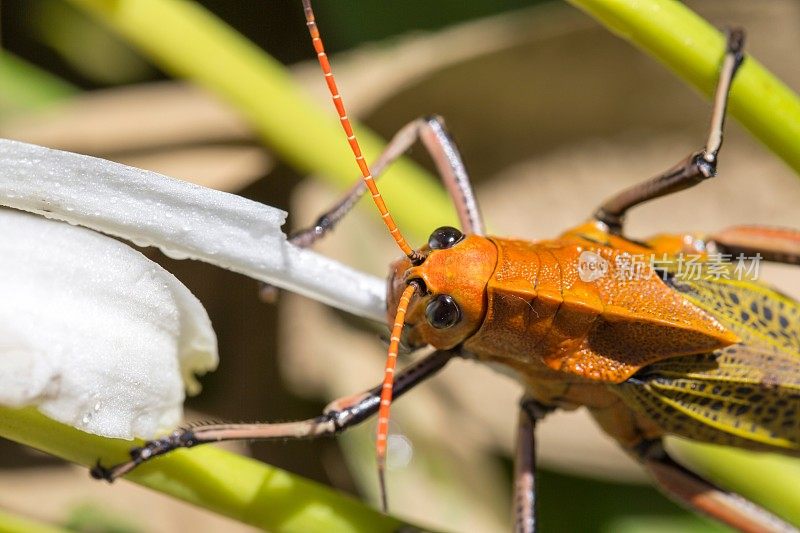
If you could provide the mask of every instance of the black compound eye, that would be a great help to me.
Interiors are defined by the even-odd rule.
[[[443,226],[433,231],[433,232],[429,238],[428,245],[430,249],[437,250],[448,249],[464,238],[464,236],[458,229],[447,226]]]
[[[447,295],[436,295],[428,304],[426,308],[426,317],[430,325],[437,329],[443,329],[451,327],[461,320],[461,312],[459,306],[451,296]]]

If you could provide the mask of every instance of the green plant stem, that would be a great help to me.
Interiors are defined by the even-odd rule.
[[[315,174],[341,188],[352,186],[360,174],[332,106],[325,112],[306,96],[283,66],[197,3],[177,0],[70,0],[77,6],[109,25],[137,46],[164,70],[208,88],[240,110],[268,145],[300,172]],[[426,239],[432,227],[455,223],[455,213],[443,190],[430,175],[414,163],[404,159],[392,166],[381,183],[383,193],[400,226],[416,240]],[[374,160],[385,144],[365,126],[353,124],[367,160]],[[298,31],[306,31],[302,13],[298,8]],[[309,39],[309,58],[314,56]]]
[[[613,32],[652,56],[706,96],[712,95],[716,83],[725,46],[725,38],[723,34],[680,2],[673,0],[566,0],[595,18]],[[747,56],[732,86],[729,106],[730,114],[735,117],[754,135],[800,174],[800,100],[797,95],[768,71],[753,56]]]
[[[384,515],[356,500],[323,486],[254,460],[210,446],[202,446],[191,450],[179,450],[144,465],[127,475],[126,479],[251,525],[274,532],[340,531],[346,532],[396,531],[404,523],[393,517]],[[94,436],[49,419],[33,408],[15,409],[0,407],[0,436],[30,446],[75,463],[91,466],[99,459],[106,465],[125,460],[133,442]]]
[[[37,521],[32,519],[7,512],[0,509],[0,533],[69,533],[69,530]]]

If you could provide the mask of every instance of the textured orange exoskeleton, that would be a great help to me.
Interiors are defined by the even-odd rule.
[[[609,234],[590,222],[562,235],[558,240],[535,242],[469,235],[450,248],[440,250],[420,249],[426,260],[416,267],[405,257],[392,264],[389,288],[389,311],[391,321],[400,295],[410,281],[418,280],[425,294],[412,300],[406,316],[407,341],[412,347],[428,345],[447,350],[459,345],[478,360],[499,363],[512,367],[527,380],[534,398],[545,405],[575,408],[581,404],[605,414],[614,403],[627,410],[622,401],[605,387],[606,383],[622,383],[646,365],[672,357],[706,353],[739,342],[738,336],[722,326],[712,315],[686,301],[681,295],[666,286],[654,271],[633,283],[622,280],[615,272],[620,254],[645,254],[653,250]],[[448,294],[460,305],[461,321],[452,328],[436,329],[425,318],[426,305],[438,294]],[[580,256],[587,251],[592,259],[608,266],[600,278],[584,282],[579,272]],[[618,437],[642,429],[631,427],[604,427]]]

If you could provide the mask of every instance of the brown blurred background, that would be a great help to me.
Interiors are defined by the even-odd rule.
[[[461,148],[492,233],[533,238],[549,237],[585,218],[606,195],[667,168],[703,143],[710,106],[665,69],[562,2],[489,1],[459,2],[375,2],[316,2],[316,8],[350,112],[387,138],[412,118],[433,113],[443,115]],[[233,192],[288,210],[292,227],[309,223],[338,193],[295,173],[256,141],[243,119],[209,93],[166,77],[115,36],[60,0],[4,1],[0,10],[4,56],[0,78],[0,135],[111,159]],[[205,303],[220,340],[221,367],[203,379],[204,392],[187,403],[190,417],[275,421],[314,416],[330,399],[371,386],[380,378],[384,349],[377,328],[288,293],[274,307],[258,302],[256,282],[200,263],[171,260],[150,249],[142,251],[177,275]],[[390,470],[390,493],[396,514],[449,531],[503,531],[509,526],[510,458],[518,385],[489,369],[458,360],[443,374],[396,404],[393,429],[410,443],[411,461]],[[552,416],[540,429],[542,531],[711,531],[719,528],[681,511],[648,486],[641,472],[597,430],[582,412]],[[240,530],[249,529],[125,482],[110,487],[90,481],[85,471],[8,442],[0,442],[0,508],[80,531]],[[630,230],[635,237],[667,231],[716,230],[739,222],[799,226],[800,182],[788,168],[731,120],[716,180],[632,212]],[[375,502],[372,425],[368,423],[337,440],[237,446],[244,453]],[[791,87],[800,88],[800,5],[790,0],[690,1],[689,5],[719,26],[740,24],[748,28],[748,49]],[[299,1],[200,2],[291,68],[309,92],[325,101],[324,89],[305,32]],[[380,277],[396,253],[370,209],[356,211],[319,250]],[[772,268],[766,274],[785,291],[800,297],[800,277],[790,269]],[[18,91],[15,79],[35,79],[36,91]],[[430,167],[422,149],[410,155]]]

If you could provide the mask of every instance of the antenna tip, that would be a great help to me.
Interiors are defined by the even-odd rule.
[[[379,487],[381,503],[381,509],[384,514],[388,513],[388,500],[385,479],[385,467],[384,462],[379,459],[378,467]]]

